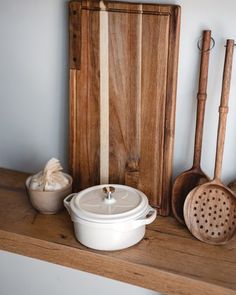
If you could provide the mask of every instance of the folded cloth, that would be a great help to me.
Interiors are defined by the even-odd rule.
[[[54,158],[51,158],[46,164],[44,170],[41,171],[33,176],[32,176],[30,184],[30,188],[34,190],[47,191],[52,191],[61,189],[68,185],[69,181],[62,171],[63,169],[58,159]]]

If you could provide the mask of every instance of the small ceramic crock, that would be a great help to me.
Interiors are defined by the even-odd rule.
[[[68,211],[74,224],[74,229],[75,235],[78,241],[87,247],[99,250],[120,250],[131,246],[139,242],[143,237],[145,233],[145,225],[153,222],[156,217],[156,210],[149,205],[147,197],[140,191],[131,187],[123,185],[112,185],[100,185],[91,187],[80,192],[69,195],[64,200],[64,204]]]
[[[54,214],[58,212],[63,209],[63,201],[66,196],[71,193],[72,189],[72,178],[69,174],[63,173],[67,178],[69,181],[68,185],[63,188],[59,190],[51,191],[44,191],[34,190],[30,188],[30,184],[32,176],[28,177],[26,181],[26,190],[28,194],[29,198],[30,201],[33,207],[41,213],[44,214]]]

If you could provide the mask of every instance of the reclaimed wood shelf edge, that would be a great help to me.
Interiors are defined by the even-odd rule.
[[[235,237],[228,245],[220,247],[204,244],[192,237],[188,230],[180,225],[171,217],[158,217],[154,223],[148,226],[143,240],[133,247],[120,251],[108,252],[91,250],[76,241],[73,231],[73,225],[67,212],[63,211],[54,215],[45,215],[37,213],[30,205],[24,186],[27,174],[0,168],[0,249],[35,258],[92,273],[109,278],[129,283],[160,292],[164,294],[186,294],[197,295],[201,294],[228,295],[236,294],[236,241]]]

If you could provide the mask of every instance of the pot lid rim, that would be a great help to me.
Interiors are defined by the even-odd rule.
[[[149,203],[147,197],[144,193],[137,189],[129,186],[118,184],[101,184],[103,185],[98,185],[87,188],[77,193],[72,199],[70,203],[70,206],[72,213],[74,216],[88,221],[100,223],[111,223],[131,220],[135,220],[144,214],[147,210]],[[78,208],[78,202],[84,197],[86,193],[89,193],[101,189],[107,186],[111,186],[116,188],[120,188],[136,194],[137,198],[140,198],[140,201],[138,205],[132,209],[121,213],[111,214],[107,214],[95,213],[87,211],[82,208]]]

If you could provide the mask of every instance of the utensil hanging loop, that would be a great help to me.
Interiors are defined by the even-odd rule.
[[[197,46],[199,50],[199,51],[203,51],[202,49],[202,43],[201,43],[203,38],[201,37],[198,39]],[[215,41],[213,37],[211,37],[211,42],[212,40],[211,44],[212,43],[211,47],[209,49],[205,50],[204,51],[205,52],[211,51],[215,46]]]

